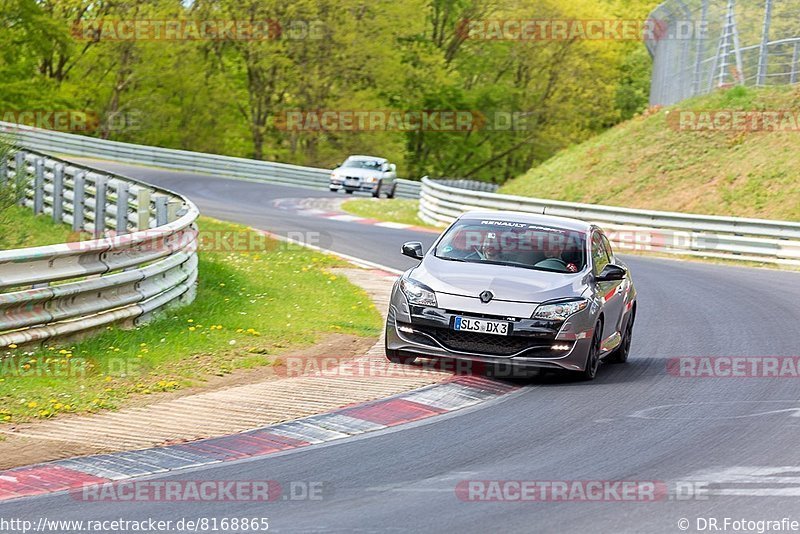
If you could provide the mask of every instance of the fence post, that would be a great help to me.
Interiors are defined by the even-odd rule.
[[[161,195],[155,197],[156,217],[156,226],[162,226],[168,223],[168,197]]]
[[[703,57],[705,54],[705,45],[707,26],[709,4],[709,0],[703,0],[702,5],[700,26],[703,30],[703,35],[697,35],[697,26],[693,30],[695,33],[694,37],[696,42],[695,53],[695,62],[692,85],[691,96],[695,96],[701,93],[701,77]]]
[[[53,221],[61,224],[63,216],[64,183],[64,166],[60,163],[55,165],[54,169],[53,190]]]
[[[86,172],[78,172],[75,176],[73,192],[74,192],[73,203],[73,217],[72,230],[75,232],[81,232],[84,228],[85,194],[85,184]]]
[[[768,66],[768,45],[772,14],[772,0],[765,0],[764,20],[763,24],[761,44],[759,50],[759,59],[756,86],[762,86],[765,84]]]
[[[798,79],[798,59],[800,59],[800,42],[795,42],[793,52],[793,57],[792,61],[791,72],[790,83],[793,84],[797,83]]]
[[[37,215],[41,214],[43,210],[44,177],[45,169],[44,160],[40,158],[35,160],[34,198],[34,214]]]
[[[107,192],[107,177],[102,176],[95,179],[95,227],[94,229],[95,237],[99,237],[104,233],[105,229],[106,204]]]
[[[129,190],[129,186],[127,182],[119,181],[116,187],[116,195],[117,199],[116,206],[116,231],[118,235],[127,233],[128,221],[128,210]]]
[[[150,190],[144,188],[140,188],[137,193],[137,229],[140,231],[149,229],[150,221],[150,210],[151,194]]]

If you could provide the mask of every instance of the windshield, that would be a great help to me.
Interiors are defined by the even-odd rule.
[[[344,162],[343,167],[346,168],[356,168],[365,169],[380,170],[382,166],[382,162],[375,160],[353,159],[349,159]]]
[[[506,265],[553,272],[574,273],[583,270],[586,263],[585,244],[585,237],[582,232],[526,223],[489,220],[464,220],[457,223],[446,233],[434,251],[436,257],[445,260]]]

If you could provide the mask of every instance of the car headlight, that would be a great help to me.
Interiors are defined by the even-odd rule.
[[[422,284],[407,278],[403,278],[400,283],[400,288],[410,304],[437,307],[437,302],[434,291]]]
[[[341,177],[336,173],[335,172],[331,174],[331,179],[336,180],[337,180]]]
[[[373,183],[376,181],[376,177],[370,176],[364,178],[364,181],[368,183]]]
[[[588,300],[584,299],[578,299],[576,300],[564,301],[552,303],[545,303],[538,306],[533,315],[533,319],[554,320],[563,320],[576,313],[585,309],[588,305]]]

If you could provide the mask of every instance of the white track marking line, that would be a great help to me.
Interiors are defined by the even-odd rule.
[[[376,226],[383,227],[393,229],[404,229],[412,227],[413,225],[403,223],[391,222],[380,222],[373,225]]]

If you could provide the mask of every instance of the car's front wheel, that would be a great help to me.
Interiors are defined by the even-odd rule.
[[[602,323],[599,321],[595,327],[591,345],[587,357],[587,361],[584,370],[577,373],[579,379],[586,381],[595,380],[600,362],[600,354],[602,335]]]
[[[628,359],[630,351],[632,335],[635,318],[635,307],[631,312],[631,314],[627,322],[626,326],[620,346],[615,349],[609,356],[605,358],[606,362],[618,364],[625,363]]]
[[[382,186],[382,182],[379,181],[377,186],[374,192],[373,193],[373,197],[376,198],[380,198],[381,190]]]
[[[393,199],[395,196],[397,185],[395,182],[390,191],[387,195],[388,200],[389,199]]]

